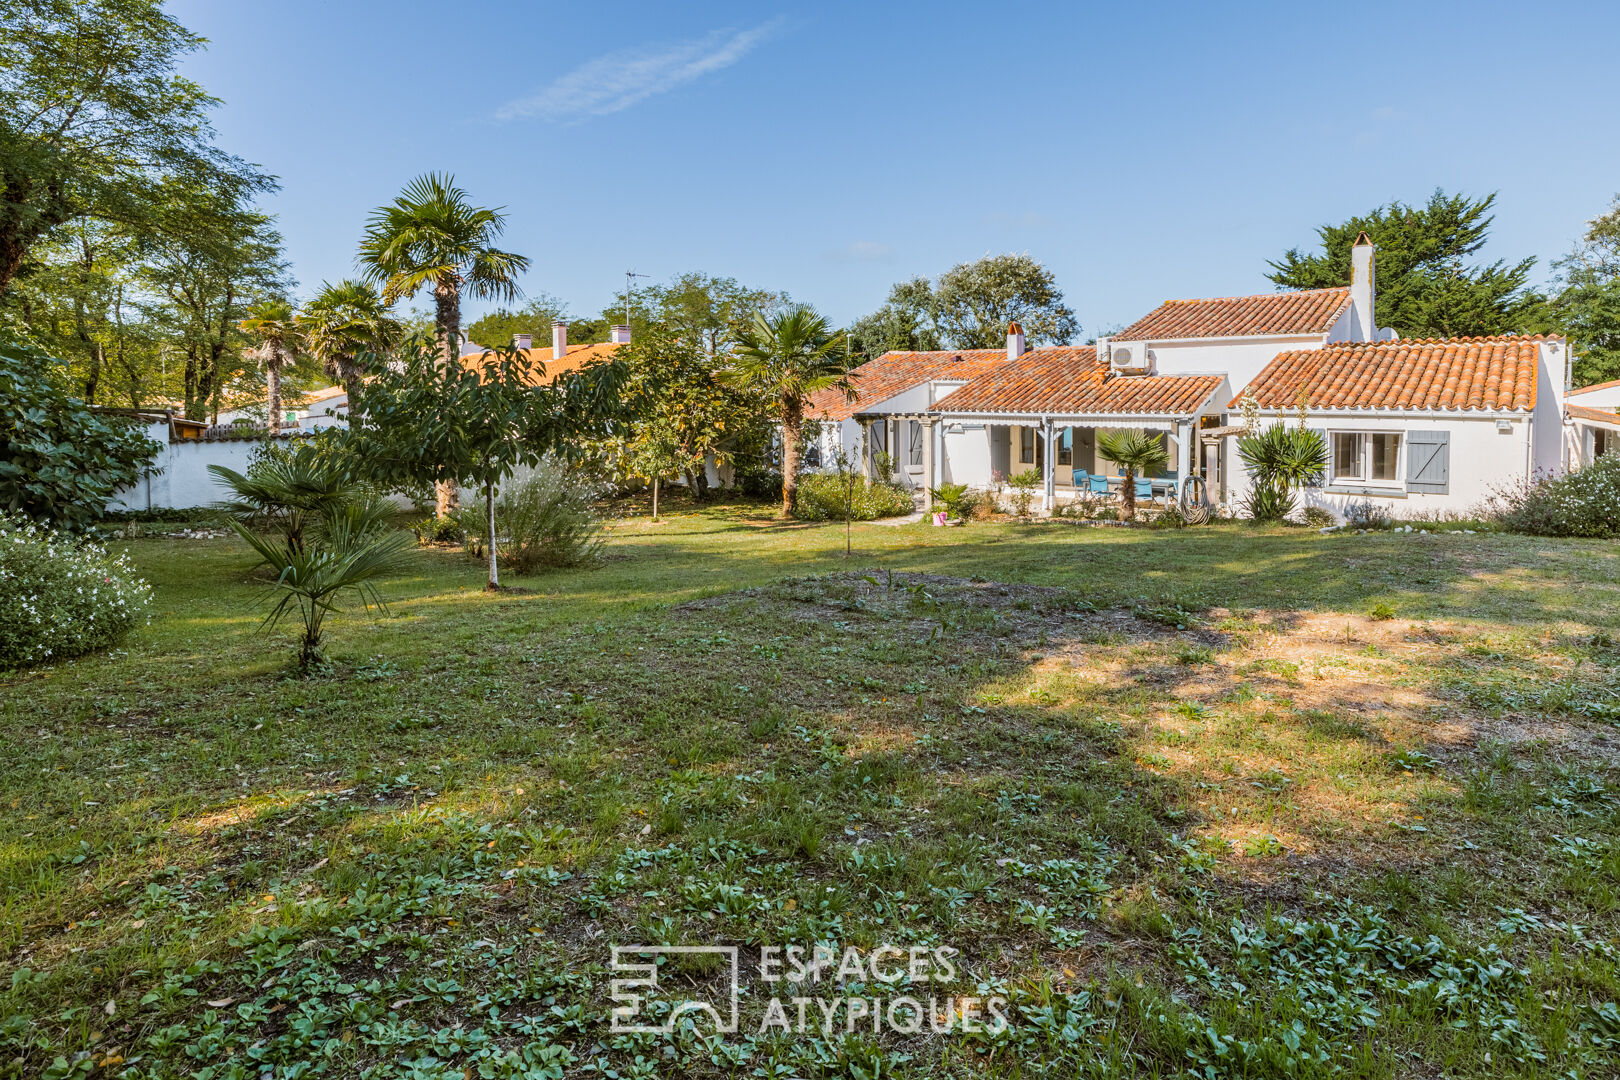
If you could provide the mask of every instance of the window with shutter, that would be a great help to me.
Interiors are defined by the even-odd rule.
[[[1449,492],[1449,431],[1414,431],[1407,434],[1407,458],[1408,464],[1407,485],[1408,491],[1440,494]]]

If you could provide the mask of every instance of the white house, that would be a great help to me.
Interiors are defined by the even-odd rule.
[[[902,479],[923,493],[950,481],[984,487],[1031,467],[1042,475],[1044,508],[1085,493],[1118,490],[1119,471],[1095,452],[1098,431],[1131,427],[1162,432],[1172,467],[1153,486],[1156,494],[1237,505],[1252,484],[1237,450],[1245,402],[1266,423],[1299,419],[1326,436],[1330,452],[1328,477],[1305,501],[1341,513],[1350,503],[1375,502],[1395,514],[1469,511],[1496,485],[1577,466],[1592,454],[1589,433],[1583,457],[1581,427],[1599,422],[1567,413],[1563,403],[1570,360],[1565,342],[1553,336],[1409,341],[1375,324],[1375,251],[1365,234],[1353,248],[1351,286],[1213,299],[1169,301],[1095,346],[1027,349],[1019,325],[1010,325],[1007,349],[885,354],[856,370],[854,400],[828,390],[812,398],[812,417],[825,421],[817,453],[824,456],[840,448],[897,449]]]

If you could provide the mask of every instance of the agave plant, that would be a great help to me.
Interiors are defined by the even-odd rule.
[[[326,616],[339,610],[335,601],[345,593],[357,594],[365,608],[387,609],[376,585],[377,580],[400,569],[413,542],[409,535],[401,531],[379,529],[363,504],[349,503],[326,514],[320,539],[294,547],[288,540],[262,536],[232,518],[231,525],[277,575],[271,590],[272,607],[263,624],[267,630],[296,613],[304,625],[297,665],[306,672],[324,661],[320,649]]]

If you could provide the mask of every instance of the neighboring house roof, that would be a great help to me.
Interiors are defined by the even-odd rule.
[[[839,389],[824,389],[810,396],[806,418],[833,421],[847,420],[857,413],[918,385],[938,379],[953,380],[971,380],[1007,362],[1006,349],[950,350],[919,352],[889,352],[856,368],[851,374],[856,396],[852,399]],[[1058,350],[1035,350],[1025,356],[1037,355]]]
[[[561,375],[576,371],[591,363],[610,359],[615,352],[624,347],[624,343],[601,343],[568,345],[562,363],[555,362],[552,348],[535,348],[519,350],[527,359],[531,366],[530,380],[535,386],[548,384]],[[493,351],[463,353],[459,360],[467,370],[478,370],[486,356],[494,357]]]
[[[1193,413],[1208,401],[1225,379],[1223,375],[1114,375],[1098,360],[1093,346],[1036,350],[997,368],[945,396],[931,408],[934,412],[1078,415],[1159,414],[1181,416]]]
[[[1535,407],[1539,347],[1546,338],[1540,335],[1439,339],[1415,339],[1374,343],[1346,343],[1280,353],[1247,387],[1264,409],[1288,409],[1298,406],[1302,395],[1312,409],[1529,410]]]
[[[311,404],[347,394],[347,390],[343,385],[339,384],[298,395],[306,404]]]
[[[1573,389],[1567,392],[1569,396],[1573,396],[1618,387],[1620,387],[1620,380],[1612,380]]]
[[[1565,410],[1568,417],[1577,420],[1597,423],[1612,428],[1620,428],[1620,416],[1609,410],[1566,404]]]
[[[1328,332],[1350,302],[1350,288],[1344,287],[1213,299],[1169,300],[1127,328],[1108,336],[1117,341],[1146,341],[1178,339],[1315,334]]]

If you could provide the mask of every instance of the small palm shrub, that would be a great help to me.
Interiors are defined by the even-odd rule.
[[[965,520],[973,517],[981,500],[980,494],[965,484],[953,483],[944,485],[932,491],[935,502],[944,508],[950,517]]]
[[[845,492],[838,473],[807,473],[800,476],[794,515],[800,521],[843,521],[845,516]],[[851,520],[862,521],[909,515],[915,511],[915,502],[910,489],[895,483],[875,480],[870,484],[856,483],[849,515]]]
[[[1011,501],[1014,512],[1018,517],[1028,518],[1031,513],[1036,490],[1042,484],[1042,478],[1039,472],[1032,468],[1013,475],[1006,481],[1012,492]]]
[[[497,555],[514,573],[525,574],[544,568],[561,568],[583,566],[595,561],[599,555],[601,523],[594,510],[594,501],[602,494],[600,486],[583,473],[549,460],[503,487],[496,501],[496,530],[500,533]],[[487,525],[477,530],[487,532]]]
[[[1543,477],[1527,487],[1498,490],[1492,499],[1495,520],[1509,531],[1533,535],[1564,537],[1614,538],[1620,535],[1620,455],[1605,455],[1580,470],[1557,477]]]
[[[103,546],[34,524],[19,515],[0,514],[0,668],[23,667],[73,657],[111,646],[121,640],[148,609],[151,587],[135,573],[124,555],[111,555]]]
[[[1168,468],[1168,456],[1160,437],[1139,429],[1101,431],[1097,438],[1097,450],[1100,456],[1120,467],[1123,478],[1121,489],[1121,518],[1127,522],[1134,521],[1136,507],[1135,479],[1139,477],[1150,477]]]

